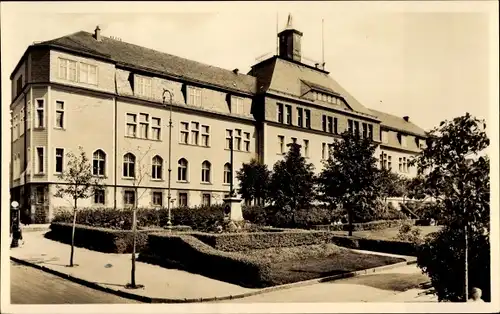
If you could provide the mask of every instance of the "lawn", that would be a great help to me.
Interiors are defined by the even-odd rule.
[[[399,227],[390,228],[377,230],[354,231],[353,236],[372,239],[385,240],[394,240],[397,235],[398,235],[399,231]],[[421,235],[424,237],[429,234],[440,230],[441,226],[417,226],[421,231]],[[349,233],[346,231],[333,231],[334,234],[342,235],[346,235]]]
[[[333,244],[322,244],[320,245],[313,245],[283,248],[277,248],[245,251],[244,254],[248,255],[270,264],[271,265],[269,285],[278,285],[313,279],[365,269],[406,261],[404,259],[378,255],[358,253],[345,248],[339,247]]]

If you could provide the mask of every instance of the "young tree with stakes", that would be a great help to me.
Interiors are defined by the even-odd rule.
[[[322,199],[333,207],[340,205],[347,211],[349,227],[349,236],[352,236],[352,227],[354,216],[357,215],[361,217],[366,212],[375,208],[376,201],[379,196],[379,190],[376,184],[378,179],[378,170],[376,166],[377,159],[374,156],[376,145],[368,138],[360,138],[359,136],[346,131],[341,135],[342,139],[333,141],[330,157],[324,164],[324,168],[318,178],[318,185],[320,194]]]
[[[79,153],[75,154],[72,152],[67,153],[66,157],[68,161],[64,171],[62,173],[59,178],[63,182],[56,185],[56,190],[55,197],[61,198],[70,197],[73,202],[73,218],[71,244],[70,262],[68,266],[73,267],[74,265],[74,244],[76,221],[77,215],[78,201],[82,199],[87,199],[94,195],[95,191],[101,187],[101,182],[100,178],[94,176],[92,172],[92,166],[81,146],[79,146]]]

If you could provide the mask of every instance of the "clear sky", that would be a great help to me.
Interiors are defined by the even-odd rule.
[[[35,41],[44,41],[82,30],[92,32],[98,23],[104,36],[118,36],[124,41],[228,69],[238,68],[246,73],[259,55],[276,52],[276,26],[277,16],[280,31],[285,25],[288,13],[292,13],[294,25],[304,33],[302,44],[303,57],[320,61],[322,57],[321,27],[324,18],[324,48],[326,68],[334,78],[365,106],[401,116],[408,115],[413,122],[427,130],[440,122],[468,112],[480,118],[489,119],[491,60],[495,58],[490,41],[497,26],[493,18],[495,2],[457,3],[419,3],[410,1],[393,3],[331,2],[302,2],[216,3],[110,3],[97,2],[79,3],[1,3],[2,75],[2,100],[4,107],[11,102],[9,75],[27,47]]]

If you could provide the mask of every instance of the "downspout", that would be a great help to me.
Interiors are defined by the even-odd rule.
[[[117,205],[117,169],[118,171],[117,162],[117,100],[118,90],[117,85],[116,70],[116,66],[115,69],[115,74],[114,78],[115,82],[115,96],[113,97],[114,101],[114,171],[113,169],[114,175],[114,182],[113,186],[114,192],[114,203],[113,207],[116,211]]]

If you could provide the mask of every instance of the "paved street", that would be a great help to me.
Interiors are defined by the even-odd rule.
[[[74,304],[97,303],[138,303],[138,302],[120,297],[107,293],[95,290],[34,268],[11,262],[11,304]]]

